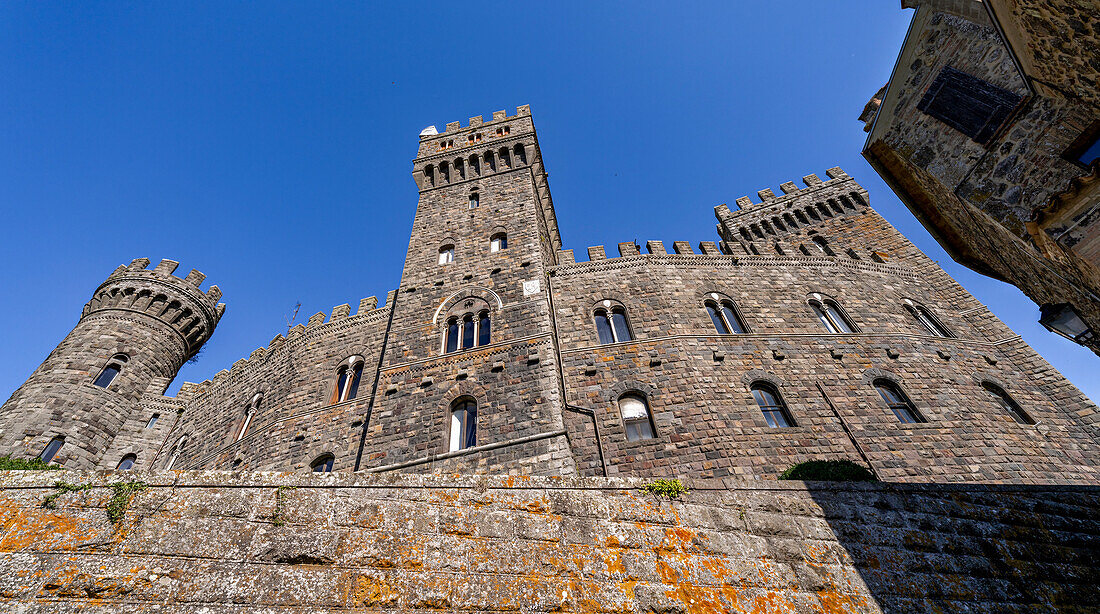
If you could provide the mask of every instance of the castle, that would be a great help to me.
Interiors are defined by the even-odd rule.
[[[71,469],[211,469],[625,477],[678,475],[771,479],[791,464],[808,459],[851,459],[866,465],[885,481],[1097,483],[1097,407],[870,207],[867,192],[838,167],[781,188],[716,208],[718,241],[619,244],[617,258],[600,246],[588,248],[585,262],[563,246],[529,107],[509,116],[501,112],[422,133],[412,173],[420,195],[400,284],[380,307],[374,296],[311,317],[205,382],[184,384],[176,397],[163,396],[179,369],[212,335],[225,308],[217,285],[201,291],[202,273],[176,277],[174,262],[139,259],[114,271],[94,292],[75,327],[4,405],[0,417],[0,454],[43,457]]]

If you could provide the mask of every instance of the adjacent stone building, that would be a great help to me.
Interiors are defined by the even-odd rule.
[[[502,112],[422,133],[412,173],[420,195],[401,282],[381,306],[374,297],[320,313],[204,382],[184,384],[176,397],[163,396],[171,379],[212,333],[223,309],[218,288],[200,291],[201,273],[175,278],[171,260],[150,269],[145,258],[119,268],[97,289],[74,329],[0,412],[0,453],[47,456],[69,468],[212,469],[424,473],[431,472],[563,476],[669,476],[772,479],[794,462],[810,459],[854,459],[891,481],[1097,482],[1097,407],[870,207],[867,192],[839,168],[771,190],[716,208],[718,241],[619,243],[617,257],[601,246],[587,248],[587,261],[563,247],[531,114],[525,105],[511,117]]]
[[[976,271],[1017,286],[1041,307],[1042,324],[1100,353],[1100,184],[1097,180],[1100,149],[1100,3],[1095,0],[903,0],[902,6],[917,9],[888,85],[871,99],[860,118],[869,134],[863,155],[954,259]]]

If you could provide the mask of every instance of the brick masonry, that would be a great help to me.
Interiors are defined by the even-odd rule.
[[[312,613],[349,611],[662,613],[1093,612],[1099,599],[1100,493],[1096,487],[969,485],[774,483],[732,480],[698,480],[680,500],[670,501],[642,493],[639,479],[192,472],[68,472],[62,479],[93,488],[59,495],[55,509],[43,508],[43,499],[56,493],[54,472],[5,472],[0,479],[0,605],[7,612]],[[129,498],[123,516],[113,524],[104,510],[112,495],[110,483],[142,479],[148,487]]]
[[[380,303],[374,296],[315,315],[204,382],[184,384],[174,399],[162,395],[181,364],[210,336],[221,312],[220,291],[199,292],[197,271],[182,280],[171,275],[171,260],[149,271],[145,259],[121,268],[96,293],[77,326],[0,412],[0,452],[34,456],[56,434],[67,437],[57,461],[72,469],[113,469],[125,454],[136,454],[138,469],[215,469],[307,471],[315,458],[332,454],[334,472],[472,473],[556,476],[659,476],[684,472],[696,478],[772,478],[794,462],[814,458],[848,458],[869,464],[882,478],[899,481],[1050,483],[1096,483],[1097,407],[872,209],[867,192],[839,167],[793,182],[715,208],[719,241],[620,243],[617,252],[593,245],[587,261],[563,248],[530,110],[522,108],[422,136],[412,172],[420,196],[400,286]],[[485,312],[492,318],[490,343],[448,354],[442,347],[448,318]],[[657,437],[627,442],[617,402],[631,390],[646,395]],[[770,429],[748,390],[755,381],[771,382],[784,397],[797,426]],[[871,384],[877,377],[893,380],[906,391],[928,423],[900,425]],[[476,446],[449,450],[450,406],[461,398],[478,405]],[[623,307],[635,338],[604,346],[598,340],[592,313],[603,304]],[[749,333],[717,335],[702,303],[714,295],[736,302]],[[807,305],[815,294],[838,301],[858,330],[850,334],[829,334]],[[363,377],[356,398],[333,404],[337,368],[351,357],[362,358]],[[980,385],[992,381],[1009,392],[1039,424],[1014,422]],[[133,359],[107,390],[90,384],[106,360],[120,351]],[[933,336],[906,310],[907,302],[927,307],[953,336]],[[492,252],[491,237],[506,233],[507,248]],[[443,248],[453,248],[453,262],[439,263]]]

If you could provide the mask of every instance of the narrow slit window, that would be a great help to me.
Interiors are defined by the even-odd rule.
[[[475,333],[475,324],[472,315],[468,314],[463,318],[462,333],[462,349],[468,349],[474,347]]]
[[[445,352],[448,353],[454,352],[458,350],[459,332],[459,324],[457,318],[452,318],[448,320],[446,333]]]
[[[490,344],[491,326],[489,314],[486,310],[479,315],[478,326],[478,347]]]
[[[655,433],[650,412],[644,395],[637,393],[629,393],[620,397],[618,403],[625,431],[627,441],[637,441],[655,438]]]
[[[757,382],[751,386],[752,394],[762,413],[768,426],[774,428],[783,428],[796,426],[784,400],[777,389],[769,383]]]
[[[147,429],[153,428],[157,422],[160,416],[160,413],[154,413],[150,418],[148,422],[145,427]]]
[[[476,446],[476,429],[477,413],[476,402],[468,398],[464,398],[457,401],[452,405],[451,414],[449,451],[456,451]]]

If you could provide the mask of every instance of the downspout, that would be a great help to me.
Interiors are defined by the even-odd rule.
[[[387,323],[377,363],[368,406],[364,417],[361,438],[357,453],[353,471],[359,471],[362,455],[365,448],[365,441],[375,400],[385,354],[396,308],[400,291],[400,287],[394,291],[392,300],[389,305],[390,311],[388,315]]]
[[[608,475],[607,466],[597,417],[593,410],[570,405],[567,400],[562,363],[562,358],[559,344],[558,329],[556,323],[556,311],[554,306],[553,297],[552,275],[547,271],[547,290],[552,328],[552,341],[556,358],[556,365],[559,387],[562,403],[564,409],[589,416],[592,420],[603,477]]]
[[[869,457],[856,439],[824,388],[820,383],[816,383],[816,386],[839,422],[843,430],[867,466],[869,470],[876,479],[880,479],[878,475],[870,461]]]

